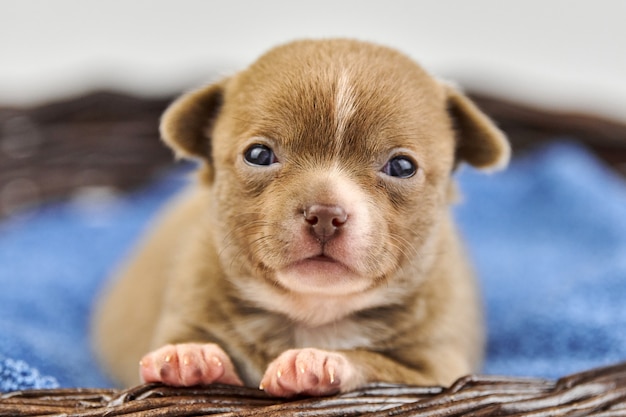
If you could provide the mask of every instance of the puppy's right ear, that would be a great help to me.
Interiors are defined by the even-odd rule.
[[[193,159],[199,159],[205,162],[210,170],[212,159],[212,147],[211,142],[213,129],[223,103],[224,91],[226,80],[185,94],[184,94],[169,106],[161,118],[160,132],[164,141],[175,153],[177,157]]]

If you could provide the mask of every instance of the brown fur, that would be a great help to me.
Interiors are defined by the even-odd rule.
[[[404,55],[388,48],[350,40],[298,41],[271,50],[249,68],[221,82],[182,96],[163,115],[162,136],[178,155],[201,161],[198,183],[186,191],[169,208],[101,300],[95,319],[95,344],[106,369],[125,386],[138,382],[137,364],[144,354],[163,345],[189,342],[214,343],[225,349],[243,383],[278,386],[271,393],[291,395],[279,381],[291,349],[300,349],[300,362],[314,366],[316,353],[302,348],[316,348],[332,354],[343,373],[339,389],[347,391],[369,381],[382,381],[446,385],[477,368],[482,357],[483,337],[480,305],[472,277],[449,213],[451,174],[458,163],[463,161],[480,168],[500,168],[507,164],[510,149],[503,135],[463,94],[431,77]],[[344,231],[325,245],[350,266],[344,276],[334,264],[328,273],[294,268],[299,256],[317,245],[303,226],[301,209],[315,203],[343,205],[350,214]],[[390,178],[379,171],[397,150],[418,161],[418,171],[412,178]],[[245,163],[242,155],[251,143],[268,144],[276,153],[280,164],[259,168]],[[335,368],[325,365],[333,385]]]

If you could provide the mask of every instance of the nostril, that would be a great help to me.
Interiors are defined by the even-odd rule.
[[[332,219],[332,225],[337,228],[342,227],[345,223],[347,219],[345,218],[338,218],[336,217]]]
[[[333,226],[338,228],[341,227],[347,222],[348,216],[344,209],[338,206],[332,208],[331,214],[332,218],[331,223]]]
[[[305,215],[305,219],[311,226],[315,226],[319,221],[319,219],[318,217],[313,215],[307,214],[306,210],[304,214]]]

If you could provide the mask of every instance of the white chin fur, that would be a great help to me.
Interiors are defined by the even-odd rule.
[[[372,285],[370,280],[352,271],[345,266],[338,262],[330,262],[311,260],[303,260],[276,273],[276,279],[282,286],[291,291],[302,294],[332,295],[337,296],[352,294],[364,291]]]

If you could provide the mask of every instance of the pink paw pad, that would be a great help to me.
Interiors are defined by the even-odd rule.
[[[261,383],[260,388],[274,396],[288,397],[299,394],[314,395],[318,396],[336,393],[342,389],[353,373],[352,366],[342,354],[310,348],[289,350],[282,354],[268,366]]]
[[[230,358],[218,345],[212,344],[187,343],[183,344],[166,345],[147,354],[140,360],[140,377],[145,382],[161,382],[167,385],[176,386],[182,386],[205,385],[217,382],[234,385],[243,385],[235,370]]]

